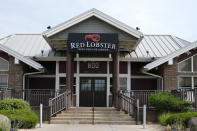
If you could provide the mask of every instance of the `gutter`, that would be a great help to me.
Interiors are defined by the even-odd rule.
[[[23,91],[23,101],[25,97],[25,91],[24,93],[25,87],[25,77],[29,75],[32,75],[44,73],[44,71],[39,71],[41,72],[37,72],[25,73],[23,75],[23,89],[22,87]]]
[[[144,70],[142,70],[142,73],[155,77],[162,79],[161,80],[161,88],[163,92],[163,77],[162,76],[150,73]]]

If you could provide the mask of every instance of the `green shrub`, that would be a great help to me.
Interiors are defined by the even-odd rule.
[[[171,113],[167,112],[169,113],[163,113],[159,116],[159,120],[160,124],[164,126],[167,125],[166,120],[170,117]]]
[[[155,107],[158,110],[162,112],[177,111],[185,111],[189,110],[192,106],[192,102],[184,101],[181,100],[177,97],[176,97],[170,93],[163,92],[161,93],[154,94],[150,96],[150,102],[151,106]]]
[[[1,100],[0,103],[0,110],[11,110],[18,109],[16,110],[20,109],[25,110],[30,110],[31,108],[30,109],[30,104],[28,102],[21,99],[3,99],[5,100]]]
[[[172,125],[178,123],[176,122],[180,123],[183,123],[185,127],[187,125],[189,120],[194,117],[197,117],[197,112],[186,112],[184,113],[179,113],[171,114],[169,118],[168,116],[168,120],[167,118],[166,123]]]
[[[20,128],[34,128],[38,122],[39,120],[38,116],[33,112],[30,110],[0,110],[0,114],[2,114],[8,117],[11,121],[12,127],[17,128],[15,127]]]
[[[2,115],[0,115],[0,131],[10,131],[11,126],[11,122],[10,121],[6,116]]]

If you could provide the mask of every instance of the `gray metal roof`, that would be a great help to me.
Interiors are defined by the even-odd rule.
[[[5,39],[2,39],[2,41],[4,42],[0,43],[7,47],[19,53],[24,56],[30,57],[37,56],[48,56],[49,52],[50,50],[51,52],[51,47],[49,45],[43,37],[42,35],[38,34],[16,34],[11,36],[10,36]],[[43,53],[42,55],[42,51],[43,49]]]
[[[148,58],[152,57],[159,58],[167,55],[172,53],[172,52],[176,51],[185,46],[191,43],[187,41],[186,41],[174,36],[170,35],[145,35],[144,37],[137,47],[136,50],[131,53],[131,56],[137,58]]]
[[[11,49],[4,45],[4,43],[7,43],[11,38],[11,36],[9,36],[3,39],[0,39],[0,50],[7,53],[8,54],[21,61],[40,71],[44,71],[42,70],[44,69],[42,65],[29,58],[25,57],[23,56],[25,55],[23,55],[18,52],[15,52],[17,51]]]
[[[185,46],[183,47],[185,48],[180,48],[179,50],[175,51],[168,55],[164,57],[162,57],[150,63],[149,63],[146,65],[144,67],[145,70],[150,70],[166,62],[170,60],[174,60],[172,59],[180,55],[193,49],[197,47],[197,42],[194,42]]]
[[[127,57],[140,58],[151,58],[153,57],[158,58],[169,55],[170,54],[175,51],[179,50],[179,49],[184,47],[187,45],[192,44],[189,42],[174,36],[170,35],[145,35],[141,42],[140,42],[136,48],[136,50],[131,53],[132,54],[127,56]],[[0,44],[2,44],[7,47],[19,53],[24,56],[29,57],[34,57],[32,56],[40,57],[44,57],[61,56],[61,54],[55,53],[51,48],[47,42],[43,37],[41,34],[17,34],[5,38],[0,40]]]

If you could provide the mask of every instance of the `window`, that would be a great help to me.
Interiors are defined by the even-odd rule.
[[[186,76],[183,76],[179,77],[178,81],[179,79],[178,83],[179,81],[179,88],[193,88],[191,89],[196,88],[197,88],[197,77],[195,76],[190,76],[192,77]]]
[[[8,75],[0,75],[0,88],[8,88]]]
[[[59,80],[59,87],[60,85],[59,89],[62,90],[66,90],[66,77],[60,77]]]
[[[197,72],[197,55],[193,57],[193,71],[196,72]]]
[[[194,87],[197,88],[197,77],[194,77]]]
[[[127,90],[127,78],[123,77],[124,78],[120,78],[120,89],[123,90]]]
[[[191,88],[192,86],[192,77],[179,77],[179,87],[184,88]]]
[[[192,71],[191,68],[191,58],[190,58],[186,60],[180,63],[179,63],[178,67],[179,71]]]
[[[197,55],[193,56],[190,58],[183,61],[178,64],[178,70],[180,71],[193,72],[197,72]]]
[[[0,71],[8,71],[9,69],[9,62],[6,60],[0,57]]]

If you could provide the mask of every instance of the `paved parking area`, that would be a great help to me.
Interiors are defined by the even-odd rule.
[[[144,130],[142,125],[86,125],[81,124],[73,125],[57,124],[43,124],[43,127],[41,128],[38,127],[34,129],[21,129],[18,131],[164,131],[164,127],[161,126],[156,124],[149,125],[148,124],[146,130],[145,128]]]

